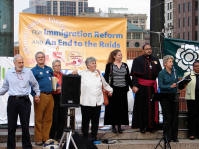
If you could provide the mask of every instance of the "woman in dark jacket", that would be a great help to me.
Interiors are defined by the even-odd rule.
[[[129,86],[132,87],[132,82],[129,73],[129,69],[126,63],[122,62],[122,54],[120,50],[116,49],[111,52],[109,56],[107,65],[106,65],[104,77],[105,79],[110,85],[113,89],[113,92],[112,97],[109,97],[109,104],[105,107],[105,111],[104,124],[107,125],[112,125],[112,132],[114,133],[118,133],[116,132],[122,133],[121,125],[129,125],[128,108],[127,93],[129,89]],[[117,130],[116,127],[115,127],[117,124]]]

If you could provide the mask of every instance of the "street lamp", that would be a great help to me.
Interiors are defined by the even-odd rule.
[[[158,36],[159,50],[160,54],[160,58],[162,58],[162,45],[161,36],[164,40],[163,32],[150,31],[146,31],[149,32],[151,34],[152,33],[153,34],[157,34]],[[150,40],[151,40],[151,39],[150,38]]]

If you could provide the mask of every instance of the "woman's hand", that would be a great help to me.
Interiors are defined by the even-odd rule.
[[[75,74],[73,75],[78,74],[78,71],[77,70],[73,70],[72,74]]]
[[[110,92],[108,92],[108,96],[112,96],[112,93]]]
[[[169,87],[174,88],[178,85],[175,83],[174,83]]]
[[[58,93],[61,93],[61,86],[58,86],[56,90]]]
[[[139,88],[135,86],[133,86],[132,89],[133,93],[134,93],[138,92]]]

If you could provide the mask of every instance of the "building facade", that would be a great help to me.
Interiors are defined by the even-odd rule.
[[[182,39],[186,40],[199,41],[199,35],[198,37],[199,32],[198,19],[199,21],[198,0],[173,0],[174,6],[174,26],[173,33],[174,38]]]
[[[164,36],[169,38],[173,38],[173,28],[174,30],[173,21],[174,21],[173,16],[173,0],[165,0],[164,7],[165,12],[164,13],[165,22],[164,23]]]
[[[40,14],[45,14],[61,16],[78,16],[79,14],[86,13],[94,13],[94,7],[88,7],[88,0],[39,0],[30,0],[30,7],[24,10],[23,12],[26,12]]]
[[[13,56],[14,42],[14,28],[13,24],[14,20],[14,0],[1,0],[0,3],[0,56]]]

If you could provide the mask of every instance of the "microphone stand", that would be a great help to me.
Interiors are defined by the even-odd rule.
[[[163,149],[171,149],[171,147],[170,143],[168,139],[164,134],[157,144],[154,149],[158,149],[156,148],[161,147]],[[175,73],[175,68],[174,67],[172,68],[174,73],[175,82],[177,82],[177,79],[176,81],[177,77],[176,72]],[[178,83],[175,84],[178,85]],[[176,87],[178,88],[177,85]]]

